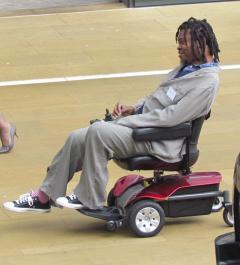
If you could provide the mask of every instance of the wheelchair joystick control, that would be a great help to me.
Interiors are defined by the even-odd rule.
[[[106,111],[104,119],[96,119],[90,120],[90,124],[92,124],[96,122],[103,121],[107,121],[105,122],[109,121],[113,121],[114,119],[112,115],[109,110],[110,109],[106,109]]]
[[[112,115],[109,111],[110,110],[106,108],[105,118],[104,121],[113,121],[114,119]]]

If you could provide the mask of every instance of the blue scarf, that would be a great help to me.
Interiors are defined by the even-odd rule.
[[[210,67],[214,67],[218,66],[218,63],[216,62],[212,62],[210,63],[206,63],[198,65],[184,65],[179,71],[175,77],[176,78],[181,77],[185,75],[196,71],[200,69]]]

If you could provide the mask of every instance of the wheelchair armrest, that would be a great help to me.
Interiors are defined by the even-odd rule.
[[[189,137],[191,134],[191,124],[190,122],[186,122],[172,127],[161,127],[141,128],[137,128],[133,129],[133,131],[132,135],[134,140],[141,141],[146,141],[167,140],[171,140],[180,138]]]

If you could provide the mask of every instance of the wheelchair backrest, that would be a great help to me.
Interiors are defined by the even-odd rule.
[[[190,168],[188,168],[197,162],[199,155],[199,151],[197,145],[200,134],[204,121],[210,117],[210,111],[208,114],[200,117],[192,121],[192,123],[191,136],[187,139],[186,146],[186,154],[183,160],[183,168],[187,173],[190,172]]]
[[[205,120],[205,116],[202,116],[192,121],[192,132],[189,140],[190,148],[190,153],[193,153],[197,151],[197,147],[198,141],[203,124],[204,120]]]

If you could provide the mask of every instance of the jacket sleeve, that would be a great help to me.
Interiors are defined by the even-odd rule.
[[[192,89],[180,100],[176,104],[168,106],[163,109],[154,109],[150,112],[126,117],[120,119],[116,121],[117,124],[128,127],[132,128],[143,127],[169,127],[177,125],[181,123],[195,119],[199,117],[208,113],[211,107],[211,105],[215,97],[217,87],[215,83],[211,85],[204,89]]]
[[[145,97],[143,98],[138,101],[137,102],[133,107],[134,107],[134,112],[136,113],[139,108],[141,108],[141,107],[144,103],[147,97]]]

